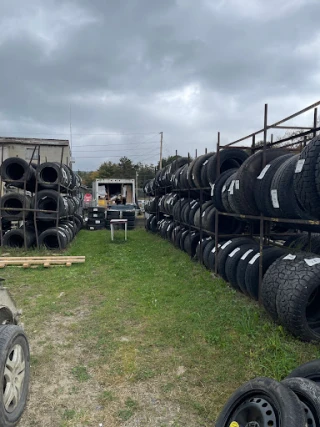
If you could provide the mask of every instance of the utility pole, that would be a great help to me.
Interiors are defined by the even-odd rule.
[[[161,135],[160,142],[160,160],[159,164],[161,170],[162,168],[162,159],[163,143],[163,132],[160,132],[160,137]]]

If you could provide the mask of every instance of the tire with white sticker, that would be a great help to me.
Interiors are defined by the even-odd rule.
[[[245,276],[245,285],[247,292],[252,299],[258,300],[260,292],[259,285],[259,269],[260,257],[255,258],[251,259],[246,269]],[[263,250],[262,257],[262,278],[266,271],[271,264],[279,258],[284,255],[285,251],[284,249],[275,247],[271,247]]]
[[[219,250],[216,262],[217,262],[218,268],[217,270],[219,275],[226,281],[227,281],[226,271],[225,270],[225,266],[227,259],[228,255],[235,249],[245,244],[249,244],[254,245],[254,240],[250,238],[244,237],[238,237],[240,238],[235,238],[226,242],[225,244],[221,246],[220,250]]]
[[[235,182],[236,172],[230,176],[227,180],[225,186],[226,184],[226,190],[223,194],[222,192],[222,202],[224,209],[225,212],[231,213],[233,212],[229,201],[230,199],[233,195],[235,186]]]
[[[237,285],[237,267],[239,262],[241,258],[247,251],[252,250],[253,246],[251,243],[249,244],[245,244],[240,247],[238,251],[237,250],[236,252],[237,248],[228,255],[225,265],[225,270],[227,281],[233,288],[241,292],[241,288]],[[257,247],[257,245],[254,246]]]
[[[208,153],[198,157],[195,162],[193,169],[193,177],[194,186],[197,188],[201,188],[210,187],[206,179],[203,183],[202,180],[202,170],[205,169],[207,164],[208,164],[208,159],[214,154],[212,153]]]
[[[276,197],[272,198],[271,190],[271,186],[274,175],[279,168],[287,159],[292,157],[294,154],[287,154],[278,157],[272,161],[267,165],[265,167],[257,178],[254,187],[254,196],[256,204],[260,212],[264,215],[270,217],[274,216],[274,203]]]
[[[276,301],[277,311],[280,323],[290,331],[294,335],[304,341],[316,341],[320,342],[320,330],[319,326],[320,312],[320,257],[310,254],[302,260],[298,262],[291,268],[283,271],[284,276],[282,282],[279,287]]]
[[[238,148],[230,148],[224,149],[219,151],[220,162],[219,160],[220,168],[220,174],[230,169],[239,168],[249,156],[246,151]],[[218,175],[217,160],[217,154],[214,154],[209,160],[206,168],[207,170],[207,179],[210,185],[215,183]]]
[[[300,154],[296,169],[294,175],[294,191],[300,203],[308,213],[316,218],[320,218],[320,194],[318,191],[318,187],[316,177],[316,168],[319,161],[320,149],[320,136],[315,136],[309,143]]]
[[[225,210],[222,199],[224,193],[228,193],[227,192],[227,188],[226,184],[228,180],[237,170],[238,169],[229,169],[221,174],[217,180],[216,179],[214,190],[213,201],[216,208],[220,211],[224,212]]]
[[[253,247],[243,254],[238,263],[236,273],[236,281],[237,285],[244,294],[248,294],[246,289],[245,282],[245,275],[247,266],[250,261],[255,255],[259,253],[259,248],[257,244],[256,243]]]

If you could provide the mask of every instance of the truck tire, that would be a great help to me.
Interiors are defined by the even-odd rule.
[[[0,425],[6,427],[12,427],[17,425],[22,415],[26,405],[29,387],[30,371],[30,354],[28,340],[23,330],[19,326],[13,325],[0,325],[0,370],[1,368],[0,385]]]
[[[304,341],[320,341],[320,329],[318,325],[320,317],[320,265],[318,262],[320,259],[311,254],[311,256],[306,256],[304,260],[295,263],[290,269],[285,272],[285,277],[278,290],[276,305],[280,323],[284,326],[294,335]]]

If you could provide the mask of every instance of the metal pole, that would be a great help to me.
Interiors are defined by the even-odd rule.
[[[313,125],[314,129],[317,127],[317,108],[315,108],[314,111],[314,116]],[[316,130],[313,131],[313,137],[317,136],[316,135]]]
[[[163,132],[160,132],[160,157],[159,168],[162,169],[162,159],[163,143]]]
[[[215,236],[214,234],[215,242],[215,274],[217,274],[217,269],[218,265],[217,263],[218,251],[218,247],[219,235],[218,237],[219,231],[219,213],[217,209],[215,207]],[[217,172],[216,179],[219,177],[220,173],[220,132],[218,132],[217,139],[217,149],[216,154],[217,152],[216,168]]]

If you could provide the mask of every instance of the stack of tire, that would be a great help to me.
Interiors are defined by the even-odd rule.
[[[68,244],[83,226],[83,219],[78,213],[81,203],[77,193],[81,183],[81,178],[66,165],[48,162],[35,166],[19,158],[7,158],[1,166],[1,176],[6,185],[8,192],[0,200],[2,219],[15,224],[15,228],[7,231],[3,237],[3,245],[11,247],[31,247],[36,245],[36,235],[37,233],[39,246],[44,246],[48,249],[65,249]],[[27,190],[28,195],[24,190],[21,194],[22,189]],[[15,191],[12,189],[20,189]]]
[[[216,427],[236,427],[240,426],[265,427],[269,426],[276,427],[299,427],[310,426],[314,427],[319,426],[320,414],[320,360],[314,360],[300,366],[291,372],[285,379],[280,382],[270,378],[257,378],[247,382],[238,388],[232,395],[224,406],[215,424]]]
[[[105,229],[105,208],[103,207],[89,207],[88,210],[88,219],[86,224],[86,228],[90,231],[93,231]]]

